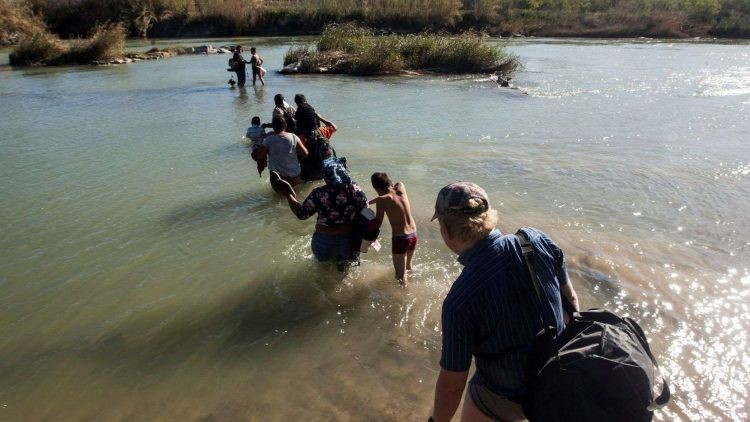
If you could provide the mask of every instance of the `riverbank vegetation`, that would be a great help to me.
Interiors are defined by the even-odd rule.
[[[442,73],[462,73],[495,72],[509,74],[519,67],[519,61],[515,56],[507,53],[502,46],[488,44],[480,34],[473,32],[452,36],[428,34],[404,35],[375,35],[371,29],[351,24],[328,24],[316,46],[291,47],[284,59],[284,67],[291,72],[310,73],[343,73],[357,75],[369,75],[395,73],[405,71],[428,71]]]
[[[85,64],[100,61],[106,61],[118,58],[123,56],[124,43],[126,36],[126,30],[122,24],[97,25],[88,38],[71,40],[67,42],[62,41],[54,34],[44,31],[37,31],[23,38],[19,44],[9,56],[10,64],[16,66],[75,64]]]
[[[636,36],[670,37],[705,36],[732,37],[750,37],[750,0],[387,0],[107,0],[0,0],[4,4],[27,10],[34,16],[41,17],[50,30],[64,38],[85,36],[103,22],[122,22],[131,36],[166,37],[309,34],[318,33],[329,23],[351,21],[386,32],[417,33],[428,31],[446,31],[459,34],[471,28],[497,35],[629,37]]]

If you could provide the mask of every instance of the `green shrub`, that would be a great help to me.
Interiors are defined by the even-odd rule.
[[[369,29],[351,23],[341,24],[334,23],[326,26],[317,45],[317,49],[321,52],[332,51],[340,51],[352,53],[364,50],[371,46],[367,45],[371,42],[373,34]]]
[[[292,63],[300,62],[304,57],[309,55],[313,52],[313,48],[308,46],[299,46],[295,47],[290,47],[284,57],[283,66],[286,66]]]
[[[290,48],[285,57],[284,64],[301,61],[300,71],[316,71],[323,66],[330,71],[366,75],[390,73],[406,70],[427,70],[452,73],[471,73],[498,70],[508,73],[513,72],[519,65],[518,58],[505,52],[504,46],[493,46],[486,43],[484,36],[475,32],[468,32],[459,36],[449,36],[429,34],[376,36],[369,29],[349,24],[337,24],[327,26],[315,51],[308,47]]]

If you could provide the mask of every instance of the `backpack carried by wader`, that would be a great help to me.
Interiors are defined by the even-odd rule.
[[[286,126],[286,131],[288,132],[295,133],[297,129],[297,125],[296,120],[293,113],[292,113],[286,108],[282,108],[282,114],[285,120]]]
[[[537,334],[529,360],[528,389],[523,401],[523,410],[529,421],[651,421],[654,410],[661,408],[669,401],[670,391],[666,380],[661,374],[643,331],[633,319],[619,316],[603,309],[591,309],[577,313],[563,293],[561,295],[563,307],[571,318],[564,331],[558,336],[553,325],[543,323],[544,329]],[[541,287],[534,271],[533,260],[533,248],[525,234],[520,229],[516,235],[520,238],[531,281],[538,296]],[[657,397],[654,391],[657,378],[661,378],[663,384]],[[540,297],[543,305],[548,302]]]
[[[317,130],[311,133],[307,140],[308,155],[301,163],[301,178],[305,181],[312,181],[323,179],[322,167],[323,161],[327,158],[336,156],[336,152],[325,137],[321,135]]]

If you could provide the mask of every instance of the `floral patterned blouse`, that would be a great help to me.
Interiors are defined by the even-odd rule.
[[[337,226],[347,224],[353,222],[358,213],[368,206],[368,201],[365,193],[357,184],[353,183],[346,187],[338,187],[326,186],[315,188],[304,201],[297,214],[298,219],[306,219],[317,213],[317,224],[328,226]]]

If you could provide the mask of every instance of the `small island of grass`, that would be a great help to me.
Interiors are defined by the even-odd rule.
[[[520,67],[520,62],[516,56],[507,52],[503,45],[491,45],[485,42],[485,36],[475,32],[469,32],[459,35],[418,34],[414,35],[375,35],[371,29],[351,24],[330,24],[324,30],[316,46],[291,47],[285,56],[283,73],[329,73],[359,75],[377,75],[414,72],[451,73],[455,74],[478,73],[497,73],[508,75]]]

